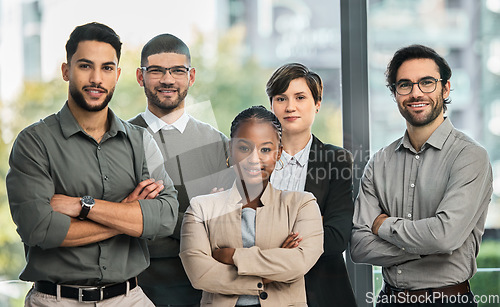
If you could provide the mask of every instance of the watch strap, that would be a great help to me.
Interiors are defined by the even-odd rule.
[[[82,220],[86,219],[92,207],[94,206],[95,202],[94,198],[90,196],[83,196],[80,200],[82,208],[78,217],[78,219]]]
[[[89,213],[91,208],[90,206],[82,205],[82,208],[78,217],[78,219],[83,220],[85,220],[87,217]]]

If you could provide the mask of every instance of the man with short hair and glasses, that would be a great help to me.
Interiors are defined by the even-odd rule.
[[[26,297],[25,306],[91,306],[154,306],[137,284],[137,275],[149,266],[149,256],[146,240],[173,234],[177,216],[178,206],[175,189],[163,166],[161,152],[150,134],[144,129],[121,120],[108,107],[121,71],[118,66],[121,52],[120,37],[108,26],[93,22],[75,28],[66,44],[67,60],[61,67],[63,79],[68,82],[68,99],[61,110],[26,128],[19,134],[13,146],[9,161],[10,167],[6,180],[7,190],[12,216],[25,247],[26,265],[19,279],[35,282]]]
[[[386,73],[387,84],[394,97],[400,112],[406,121],[407,129],[403,137],[375,153],[366,166],[355,206],[351,244],[352,259],[356,262],[382,266],[384,285],[378,297],[366,293],[366,300],[376,301],[378,306],[476,306],[469,282],[477,270],[476,258],[484,229],[488,205],[492,194],[492,170],[486,150],[465,134],[455,129],[448,118],[444,116],[449,101],[451,70],[446,61],[431,48],[420,45],[412,45],[398,50],[388,65]]]
[[[180,228],[183,216],[191,198],[223,188],[229,188],[234,180],[233,172],[224,172],[227,168],[226,161],[227,137],[210,125],[197,120],[185,112],[185,100],[189,88],[194,84],[196,70],[192,67],[189,48],[183,41],[171,34],[162,34],[153,38],[143,47],[141,55],[141,67],[136,70],[137,82],[143,87],[147,100],[147,107],[145,111],[129,121],[145,128],[153,135],[163,154],[165,168],[172,179],[178,192],[179,216],[173,236],[150,241],[148,245],[151,256],[151,266],[139,276],[139,283],[151,300],[158,306],[199,306],[202,292],[192,287],[179,258],[180,238]]]

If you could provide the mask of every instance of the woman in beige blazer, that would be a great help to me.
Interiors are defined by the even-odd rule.
[[[307,306],[304,276],[315,263],[323,251],[323,230],[320,212],[314,196],[307,192],[280,191],[273,188],[269,182],[269,178],[281,154],[281,125],[275,115],[261,106],[245,109],[234,120],[231,127],[230,156],[237,179],[231,189],[217,193],[193,198],[185,214],[182,226],[180,256],[187,274],[193,286],[203,290],[201,306],[233,307],[238,306]]]

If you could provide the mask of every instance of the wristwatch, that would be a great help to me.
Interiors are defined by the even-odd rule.
[[[83,196],[80,200],[82,207],[80,214],[79,213],[78,219],[82,220],[86,219],[87,216],[89,212],[95,204],[95,201],[93,197],[91,196]]]

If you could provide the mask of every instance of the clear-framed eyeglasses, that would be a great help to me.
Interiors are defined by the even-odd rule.
[[[407,95],[413,91],[413,87],[416,83],[422,93],[431,93],[435,91],[437,87],[437,82],[443,79],[438,79],[431,77],[421,78],[418,82],[413,82],[406,80],[401,81],[393,84],[396,92],[400,95]]]
[[[163,78],[167,72],[168,71],[173,78],[180,79],[186,77],[189,72],[191,69],[191,67],[179,66],[175,66],[168,68],[167,68],[160,66],[153,65],[151,66],[145,67],[141,67],[141,69],[147,73],[150,78],[157,79]]]

